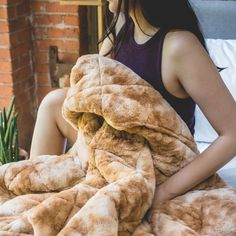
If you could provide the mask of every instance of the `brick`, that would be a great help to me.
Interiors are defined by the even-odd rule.
[[[47,12],[60,13],[73,13],[78,14],[78,8],[77,6],[63,5],[62,5],[58,2],[49,2],[51,3],[46,3],[46,10]]]
[[[37,49],[40,51],[48,51],[50,45],[51,46],[57,46],[59,50],[64,51],[62,52],[78,53],[79,51],[79,41],[65,41],[57,39],[55,40],[49,39],[45,39],[47,40],[38,40],[37,43]]]
[[[10,49],[2,48],[0,48],[0,60],[2,58],[8,60],[6,59],[10,59],[11,55]]]
[[[48,53],[49,46],[57,46],[58,48],[62,47],[63,42],[61,41],[63,40],[56,40],[46,39],[44,40],[39,40],[36,42],[37,48],[40,51],[46,50]]]
[[[0,19],[7,19],[8,16],[7,12],[7,8],[3,6],[0,6]]]
[[[39,73],[49,73],[49,65],[47,64],[36,64],[35,67],[35,71]]]
[[[27,66],[17,69],[19,70],[14,71],[13,76],[13,80],[14,82],[18,82],[26,79],[32,77],[33,73],[32,69],[30,65],[25,65]]]
[[[49,92],[54,90],[52,87],[48,86],[38,86],[38,93],[40,94],[44,94],[45,95],[49,93]]]
[[[49,61],[49,46],[57,46],[59,51],[59,60],[66,63],[75,63],[79,55],[79,43],[80,45],[79,36],[80,34],[78,8],[77,6],[70,6],[60,5],[59,1],[37,0],[33,0],[31,6],[32,4],[32,12],[34,12],[33,20],[34,30],[34,61],[35,75],[38,87],[37,88],[37,94],[35,94],[40,102],[46,94],[55,89],[50,87],[50,79],[48,63]],[[32,68],[28,73],[28,74],[32,76]],[[19,80],[22,77],[18,75]],[[20,87],[21,91],[23,89]],[[13,81],[17,81],[16,79]]]
[[[0,33],[5,33],[9,32],[9,25],[7,21],[0,21]]]
[[[21,104],[21,107],[26,107],[27,109],[22,111],[18,111],[18,120],[17,125],[19,132],[19,146],[25,149],[29,153],[30,148],[30,144],[32,137],[34,127],[35,119],[34,115],[32,113],[28,112],[33,109],[33,105],[32,104],[28,102],[23,106]]]
[[[19,82],[15,84],[14,85],[14,91],[15,95],[17,95],[25,92],[26,91],[30,90],[35,88],[35,83],[33,77],[31,78],[29,78],[25,80]]]
[[[37,73],[37,82],[39,86],[50,86],[49,74],[47,73]]]
[[[29,102],[28,101],[24,107],[22,103],[20,107],[16,107],[16,111],[17,110],[19,115],[18,116],[18,127],[20,132],[22,133],[22,132],[26,133],[27,132],[32,131],[32,130],[34,126],[34,115],[33,117],[31,113],[29,113],[29,108],[33,107],[31,106],[33,105]],[[30,129],[26,128],[29,127],[30,127]],[[21,109],[21,110],[18,109],[22,108]]]
[[[36,93],[35,88],[32,88],[26,91],[23,91],[23,92],[16,95],[15,104],[16,111],[19,112],[19,119],[20,121],[23,117],[27,117],[28,114],[33,117],[35,116],[34,111],[35,111],[35,107],[36,103],[34,98],[35,98]]]
[[[48,86],[39,86],[38,89],[38,94],[39,104],[40,104],[42,100],[49,92],[54,90],[54,89]]]
[[[16,18],[17,15],[16,10],[16,6],[14,5],[12,6],[8,6],[7,10],[8,18],[8,19],[12,19]]]
[[[2,5],[6,5],[8,2],[8,0],[0,0],[0,4]]]
[[[76,53],[74,52],[79,52],[79,42],[75,41],[66,41],[64,42],[63,42],[60,48],[62,50],[65,52],[72,52]]]
[[[31,86],[30,88],[26,89],[19,90],[18,93],[15,93],[16,99],[16,106],[23,105],[21,104],[30,103],[28,104],[34,103],[34,99],[33,98],[36,91],[35,88],[35,86]],[[23,108],[23,110],[25,110],[22,106],[21,111],[22,109]],[[26,84],[27,84],[26,82],[25,86],[26,88]]]
[[[63,29],[49,28],[48,31],[48,38],[58,38],[62,39],[69,38],[73,38],[78,39],[79,34],[79,30],[78,28],[68,29]]]
[[[21,68],[25,66],[25,65],[29,65],[30,66],[32,60],[30,56],[28,55],[30,54],[27,54],[20,56],[16,59],[18,60],[17,68]]]
[[[30,91],[25,92],[21,96],[21,94],[16,96],[17,101],[16,106],[16,110],[18,111],[19,115],[19,122],[20,124],[23,119],[24,121],[24,117],[26,117],[29,115],[31,117],[30,120],[35,117],[36,117],[36,103],[34,97],[35,99],[36,95],[34,91],[32,90],[28,90]],[[27,120],[26,122],[22,122],[26,124],[27,124]],[[27,100],[24,100],[24,96],[25,98]]]
[[[35,34],[33,35],[35,35],[35,39],[40,40],[42,40],[46,38],[47,36],[47,28],[42,27],[38,27],[34,29]]]
[[[12,64],[11,62],[5,62],[3,60],[0,64],[0,71],[4,73],[11,72],[13,71]]]
[[[1,71],[0,76],[0,84],[8,83],[12,83],[13,82],[12,73],[2,73]]]
[[[34,17],[34,21],[35,25],[39,26],[39,25],[43,26],[41,25],[46,25],[46,26],[59,24],[63,23],[63,20],[61,15],[35,15]]]
[[[64,23],[69,26],[78,26],[79,24],[79,17],[77,16],[64,16]]]
[[[0,93],[0,109],[3,109],[3,107],[8,108],[11,100],[11,97],[14,95],[12,94],[11,96],[7,97],[2,97]],[[0,88],[1,90],[1,85]]]
[[[16,47],[21,44],[21,43],[18,36],[18,31],[17,33],[13,33],[9,34],[9,38],[11,47]]]
[[[30,28],[23,30],[20,32],[18,32],[18,36],[21,42],[27,42],[32,40],[32,33]]]
[[[17,16],[22,16],[29,15],[30,13],[30,3],[27,1],[23,2],[20,3],[22,4],[17,5],[16,10]]]
[[[0,0],[0,5],[13,5],[19,2],[19,0]]]
[[[0,46],[4,45],[8,45],[9,46],[10,45],[10,41],[9,34],[7,33],[0,33]]]
[[[23,55],[28,54],[32,51],[33,48],[31,43],[23,43],[17,46],[18,47],[11,48],[11,53],[12,59],[13,59],[19,56],[19,55]]]
[[[79,56],[79,53],[70,53],[62,52],[59,50],[58,56],[60,61],[68,63],[75,63],[77,60]]]
[[[40,2],[32,1],[31,6],[34,13],[41,12],[45,12],[46,10],[46,3],[44,2]]]
[[[10,36],[11,47],[16,47],[23,43],[26,43],[27,42],[31,44],[32,39],[32,35],[31,34],[30,29],[24,29],[24,30],[16,32],[11,33]]]
[[[28,28],[30,28],[30,23],[28,17],[24,16],[20,17],[18,17],[13,20],[12,19],[9,23],[9,27],[11,32],[19,31],[19,29]]]
[[[49,61],[49,57],[48,52],[38,52],[34,55],[36,63],[41,64],[48,63]]]
[[[20,127],[20,125],[18,126],[20,131],[21,130],[23,131],[21,132],[19,132],[19,146],[25,150],[29,153],[30,153],[31,142],[32,138],[32,133],[34,132],[27,132],[26,134],[25,128],[21,127],[23,128]],[[24,123],[23,125],[25,125]]]
[[[19,58],[15,58],[15,59],[11,61],[12,67],[11,65],[12,69],[12,73],[13,72],[20,68],[20,62]]]
[[[28,102],[23,104],[20,106],[23,107],[29,108],[22,111],[18,112],[18,125],[17,125],[19,132],[19,138],[20,146],[23,147],[24,147],[28,144],[23,144],[29,142],[31,139],[33,132],[35,120],[32,114],[29,113],[29,110],[31,110],[32,105]],[[24,141],[24,143],[21,142]],[[23,141],[22,139],[23,137]]]
[[[1,85],[0,88],[0,97],[10,97],[10,99],[13,95],[13,87],[10,85]]]

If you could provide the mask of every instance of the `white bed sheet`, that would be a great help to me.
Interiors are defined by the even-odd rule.
[[[223,179],[224,181],[233,187],[235,187],[236,189],[236,157],[234,157],[234,158],[219,170],[217,172]],[[204,151],[210,144],[211,143],[197,142],[197,145],[200,152]]]

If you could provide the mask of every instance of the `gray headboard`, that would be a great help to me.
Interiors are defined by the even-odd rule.
[[[211,38],[232,39],[236,39],[236,0],[232,0],[226,1],[228,0],[189,0],[194,9],[199,19],[205,38]]]

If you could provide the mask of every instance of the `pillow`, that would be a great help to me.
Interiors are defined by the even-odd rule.
[[[230,92],[236,101],[236,40],[214,39],[206,39],[206,44],[210,55],[215,64],[219,67],[225,68],[220,74],[223,80]],[[196,107],[195,116],[196,121],[195,128],[195,132],[194,137],[196,142],[205,142],[210,143],[214,141],[218,136],[216,132],[212,127],[198,106]]]

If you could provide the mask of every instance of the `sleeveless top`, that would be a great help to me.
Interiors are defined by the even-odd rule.
[[[126,33],[126,37],[122,45],[116,53],[114,59],[120,62],[125,65],[131,69],[143,79],[150,83],[161,94],[180,116],[187,125],[193,136],[194,134],[195,117],[194,115],[196,104],[191,97],[183,98],[179,98],[169,93],[166,89],[163,83],[161,73],[161,69],[162,51],[164,39],[168,31],[165,31],[161,29],[151,38],[143,44],[137,44],[134,38],[134,24],[131,18],[128,21],[128,32]],[[122,35],[124,31],[124,25],[119,32],[117,36],[118,41]]]

